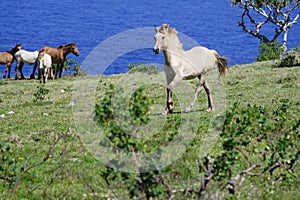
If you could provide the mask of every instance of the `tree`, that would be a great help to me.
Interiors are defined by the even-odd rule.
[[[259,39],[264,43],[268,43],[276,41],[283,32],[283,39],[282,43],[284,50],[286,50],[286,46],[288,34],[289,31],[292,26],[297,23],[300,13],[299,4],[300,6],[300,0],[231,0],[232,5],[240,8],[245,11],[240,15],[241,21],[237,24],[246,32]],[[269,36],[265,33],[261,32],[262,27],[269,23],[275,24],[275,30],[273,35]]]

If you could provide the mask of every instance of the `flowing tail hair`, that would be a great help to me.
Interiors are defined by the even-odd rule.
[[[225,76],[226,74],[226,73],[228,66],[227,60],[226,58],[219,55],[215,50],[211,50],[215,57],[216,57],[217,61],[216,60],[218,67],[218,68],[220,75],[221,75]]]

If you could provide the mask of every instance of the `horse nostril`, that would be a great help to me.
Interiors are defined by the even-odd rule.
[[[155,54],[159,54],[159,49],[157,48],[156,50],[154,47],[153,52],[154,50]]]

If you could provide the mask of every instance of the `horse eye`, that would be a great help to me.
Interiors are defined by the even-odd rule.
[[[163,41],[165,38],[165,36],[163,36],[162,39]]]

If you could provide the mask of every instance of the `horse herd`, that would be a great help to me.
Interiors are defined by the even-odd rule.
[[[25,79],[22,70],[24,63],[31,65],[34,65],[30,78],[32,79],[36,78],[34,76],[37,66],[38,68],[38,72],[40,81],[46,83],[47,81],[48,75],[53,76],[52,64],[56,64],[55,73],[55,78],[59,77],[60,78],[62,74],[64,63],[68,54],[72,52],[74,55],[79,56],[79,51],[75,43],[71,43],[66,45],[60,46],[58,48],[54,48],[46,46],[41,49],[42,50],[31,52],[22,49],[22,44],[16,44],[12,49],[5,52],[0,52],[0,64],[5,64],[6,66],[3,76],[5,78],[8,71],[8,78],[10,78],[11,67],[15,59],[16,65],[15,72],[15,79]],[[20,72],[20,76],[19,78],[18,72]]]
[[[226,58],[221,56],[214,50],[208,49],[202,46],[198,46],[186,51],[182,47],[175,28],[171,28],[168,24],[163,24],[159,27],[155,27],[155,37],[154,35],[155,44],[153,50],[155,54],[164,53],[164,71],[166,75],[167,83],[167,101],[165,110],[162,114],[168,114],[173,112],[174,106],[172,98],[172,90],[176,84],[182,80],[186,80],[198,78],[199,82],[192,100],[190,104],[186,107],[185,112],[190,112],[200,91],[204,88],[208,97],[208,107],[207,111],[213,111],[214,107],[211,90],[207,82],[206,77],[207,73],[213,69],[218,69],[220,75],[225,75],[228,66]],[[8,78],[10,78],[10,68],[15,58],[17,62],[16,71],[16,79],[18,79],[18,75],[17,71],[20,70],[21,78],[25,78],[22,72],[23,63],[34,64],[34,67],[30,78],[34,78],[34,74],[37,66],[39,67],[39,73],[45,77],[44,82],[47,77],[47,72],[51,67],[51,63],[56,63],[57,65],[55,76],[56,79],[59,72],[59,77],[61,77],[64,61],[66,60],[66,56],[71,52],[77,56],[79,56],[79,52],[75,42],[67,45],[56,48],[44,47],[40,51],[30,52],[21,49],[23,45],[19,44],[7,52],[0,53],[0,63],[6,64],[6,69],[3,77],[5,78],[7,70],[9,71]]]

